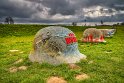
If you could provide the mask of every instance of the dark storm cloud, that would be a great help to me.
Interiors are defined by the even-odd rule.
[[[28,2],[23,1],[25,0],[20,1],[22,0],[17,1],[19,0],[1,0],[0,3],[0,17],[4,17],[9,16],[20,18],[30,18],[32,15],[33,14],[37,12],[38,11],[42,11],[42,7],[39,6],[39,5]]]
[[[53,14],[59,13],[63,15],[74,15],[75,13],[75,7],[74,7],[70,4],[69,3],[67,0],[51,0],[53,1],[49,0],[43,0],[42,3],[43,5],[48,7],[52,9],[49,11],[51,15],[55,15]]]
[[[59,13],[63,15],[74,15],[76,10],[75,11],[76,7],[77,6],[72,6],[74,5],[70,4],[68,0],[34,0],[36,1],[32,0],[28,0],[26,1],[34,2],[35,3],[44,5],[46,7],[50,8],[49,14],[51,15],[55,15],[55,14]]]
[[[36,21],[41,22],[39,21],[44,22],[48,22],[46,21],[51,22],[56,22],[55,20],[49,19],[53,16],[57,14],[59,14],[65,16],[71,15],[73,16],[77,16],[77,18],[82,19],[83,19],[84,18],[84,14],[82,11],[82,16],[81,16],[82,18],[77,14],[79,14],[81,9],[86,8],[90,8],[98,6],[104,7],[109,9],[105,11],[101,7],[100,12],[103,12],[107,14],[108,13],[118,12],[117,16],[116,14],[115,17],[115,19],[120,19],[119,15],[124,16],[124,12],[123,14],[119,13],[120,11],[124,11],[124,0],[0,0],[0,18],[5,18],[7,16],[11,16],[18,19],[17,20],[21,19],[20,20],[20,21],[25,20],[25,21],[34,22],[38,22]],[[45,12],[49,12],[48,13],[48,17],[44,18],[46,14],[46,13],[44,15],[40,15]],[[47,8],[49,8],[49,10],[44,10],[45,6]],[[115,11],[112,10],[114,9]],[[44,12],[42,12],[43,10]],[[32,18],[33,16],[33,20]],[[88,18],[87,16],[86,18]],[[35,18],[36,17],[38,18]],[[63,19],[64,21],[64,18]],[[72,21],[72,18],[71,19]]]
[[[117,10],[115,11],[119,11],[124,10],[124,0],[34,0],[36,1],[32,0],[26,0],[29,1],[37,3],[42,4],[47,7],[50,8],[49,14],[51,15],[55,15],[55,14],[59,13],[63,15],[74,15],[76,12],[77,11],[81,9],[82,8],[88,8],[94,6],[100,6],[107,7],[109,8],[108,12],[114,12],[110,10],[112,9],[110,8]]]
[[[7,16],[20,17],[24,17],[22,18],[29,17],[30,17],[30,13],[34,12],[29,10],[30,11],[25,11],[29,9],[30,8],[25,7],[19,7],[18,4],[11,2],[8,0],[1,0],[0,3],[0,16],[2,17]]]

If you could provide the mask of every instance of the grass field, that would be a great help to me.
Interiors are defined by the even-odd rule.
[[[104,43],[95,44],[87,43],[83,43],[79,41],[79,44],[79,51],[87,56],[87,60],[82,61],[76,64],[81,67],[81,69],[75,70],[69,68],[67,64],[64,64],[57,66],[50,65],[46,63],[41,64],[35,63],[30,62],[28,58],[29,53],[32,49],[32,43],[34,36],[38,30],[46,26],[47,25],[0,25],[0,83],[45,83],[48,78],[52,76],[56,76],[63,77],[69,83],[124,83],[124,26],[117,26],[117,31],[115,35],[113,37],[104,39],[108,42]],[[87,28],[87,27],[78,26],[76,27],[70,26],[66,27],[70,29],[77,35],[78,41],[81,38],[83,30]],[[82,73],[86,73],[90,78],[85,80],[79,81],[74,78],[76,74],[80,74]],[[25,70],[19,70],[16,72],[12,73],[8,70],[12,67],[19,67],[21,66],[25,66],[28,68]],[[112,28],[109,26],[99,26],[96,28]],[[10,50],[19,50],[15,52],[10,52]],[[14,63],[17,61],[21,59],[21,61],[16,64]]]

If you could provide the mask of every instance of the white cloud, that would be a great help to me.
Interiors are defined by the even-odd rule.
[[[43,19],[49,19],[50,17],[48,11],[49,13],[50,8],[49,8],[42,6],[43,10],[41,11],[37,11],[37,12],[33,14],[31,18],[34,19],[40,19],[38,20]]]
[[[96,6],[92,6],[94,7],[84,8],[82,10],[82,15],[83,13],[85,17],[89,17],[94,18],[102,16],[107,16],[116,15],[117,13],[118,12],[114,9],[106,8],[108,7]],[[109,9],[110,9],[110,10],[109,11]],[[110,11],[111,10],[111,13]]]
[[[51,17],[52,20],[67,20],[73,18],[75,16],[69,15],[65,15],[57,14]]]

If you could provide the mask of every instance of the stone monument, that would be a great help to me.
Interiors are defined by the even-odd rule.
[[[89,28],[87,29],[83,32],[83,36],[82,41],[85,42],[107,42],[104,40],[104,36],[102,32],[100,32],[102,31],[95,28]]]
[[[79,52],[78,48],[78,44],[75,34],[70,30],[66,28],[58,26],[49,26],[51,27],[47,27],[40,30],[36,33],[33,44],[33,51],[30,53],[29,58],[32,62],[36,62],[43,63],[43,62],[55,65],[58,65],[63,63],[67,63],[69,64],[78,62],[82,59],[85,59],[86,57],[85,55]]]
[[[117,29],[99,29],[102,33],[104,37],[111,37],[115,34],[116,30]]]

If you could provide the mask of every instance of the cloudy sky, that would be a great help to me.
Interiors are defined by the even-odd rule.
[[[103,20],[104,21],[124,21],[124,0],[0,0],[0,21],[3,21],[5,17],[10,16],[16,21],[14,22],[27,23],[48,23],[65,22],[84,22],[85,18],[88,21],[93,21],[91,22]]]

